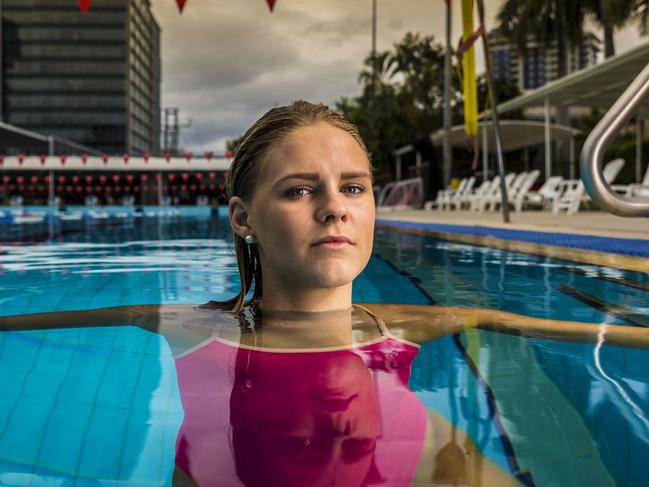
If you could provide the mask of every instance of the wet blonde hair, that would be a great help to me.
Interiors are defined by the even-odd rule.
[[[246,202],[250,200],[257,186],[262,162],[272,147],[284,141],[287,136],[297,129],[323,123],[341,129],[353,137],[368,157],[368,162],[371,166],[370,157],[365,144],[355,125],[347,121],[338,113],[325,105],[299,100],[289,105],[273,108],[267,112],[247,130],[235,152],[229,171],[229,179],[226,185],[228,199],[236,195]],[[245,296],[252,286],[254,279],[254,290],[252,301],[259,299],[263,293],[261,264],[256,244],[247,245],[243,238],[234,233],[235,250],[241,285],[239,294],[223,304],[236,314],[240,314],[246,305]]]

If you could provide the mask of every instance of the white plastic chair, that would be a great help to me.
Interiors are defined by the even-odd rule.
[[[540,175],[540,170],[534,170],[529,172],[516,193],[512,195],[510,199],[510,203],[513,203],[515,210],[519,212],[522,208],[523,202],[528,194],[530,193],[531,188],[534,184]]]
[[[553,207],[553,213],[557,214],[564,208],[569,216],[578,212],[581,203],[590,199],[586,193],[582,180],[578,180],[570,180],[562,181],[559,186],[564,189],[560,197],[555,200]],[[612,183],[619,173],[625,163],[624,159],[618,158],[606,164],[603,170],[603,176],[607,183]]]
[[[97,196],[93,194],[90,194],[85,197],[84,202],[84,206],[89,207],[96,207],[98,204],[98,200]]]
[[[559,185],[563,178],[560,176],[552,176],[546,180],[539,190],[535,192],[529,191],[525,194],[522,194],[516,204],[516,211],[522,211],[523,207],[527,205],[538,206],[548,208],[552,208],[554,205],[554,200],[560,195],[559,190]]]
[[[612,185],[611,187],[614,191],[622,193],[629,197],[649,197],[649,166],[648,166],[643,179],[641,183],[633,183],[625,185]]]
[[[528,174],[527,172],[522,172],[518,174],[515,174],[513,178],[507,179],[506,177],[506,184],[508,201],[512,201],[512,196],[517,194],[520,187],[524,181]],[[501,199],[500,186],[498,192],[492,195],[491,196],[488,202],[489,208],[492,211],[496,209],[501,203]]]
[[[456,210],[461,210],[464,205],[468,202],[467,198],[472,192],[476,179],[474,176],[470,176],[468,179],[462,190],[457,192],[452,195],[451,200],[450,208],[451,210],[454,205]]]
[[[474,192],[467,197],[469,203],[469,207],[471,211],[477,211],[483,203],[484,199],[487,198],[494,188],[499,184],[499,179],[497,175],[493,180],[483,182]]]
[[[429,210],[436,208],[443,210],[450,208],[452,196],[459,190],[463,188],[466,183],[466,178],[461,180],[456,190],[454,190],[449,186],[447,189],[439,190],[434,201],[429,201],[424,204],[424,209]]]
[[[492,181],[492,185],[489,191],[480,199],[476,200],[474,206],[480,213],[484,211],[489,204],[496,199],[501,197],[500,184],[500,179],[498,175]],[[510,187],[516,175],[515,173],[510,173],[505,176],[505,183],[506,187]]]

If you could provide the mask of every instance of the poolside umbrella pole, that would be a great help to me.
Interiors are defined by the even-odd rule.
[[[501,202],[502,214],[504,223],[510,223],[507,189],[505,179],[504,159],[503,154],[502,141],[497,110],[498,102],[494,86],[491,59],[484,16],[484,7],[483,0],[476,0],[477,4],[479,19],[482,26],[482,34],[481,34],[484,51],[486,76],[492,105],[491,114],[493,120],[494,134],[496,140],[497,160],[497,164],[500,182]]]

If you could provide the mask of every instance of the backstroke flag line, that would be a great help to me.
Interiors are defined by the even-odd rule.
[[[91,0],[79,0],[79,5],[82,12],[84,13],[88,12],[90,6]]]
[[[473,43],[477,37],[474,35],[473,18],[473,0],[461,0],[463,35],[463,43],[471,43],[470,47],[466,48],[462,56],[463,70],[464,118],[465,116],[465,131],[468,136],[477,136],[478,132],[477,88],[476,83],[475,53]]]

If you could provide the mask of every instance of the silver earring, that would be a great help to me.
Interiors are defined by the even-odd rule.
[[[255,243],[255,239],[253,235],[251,234],[249,234],[244,237],[245,242],[249,245],[253,244]]]

